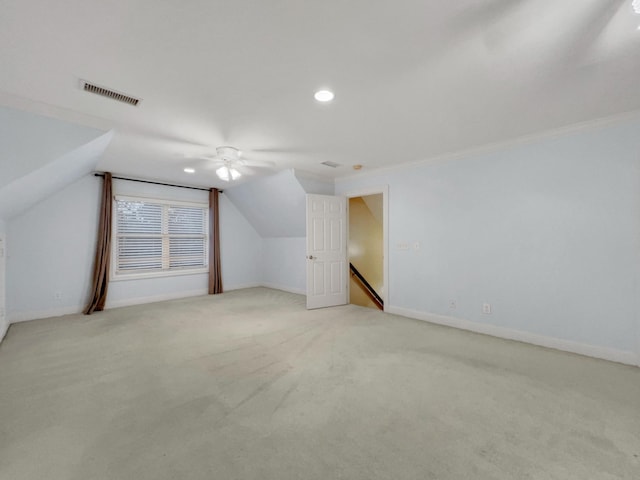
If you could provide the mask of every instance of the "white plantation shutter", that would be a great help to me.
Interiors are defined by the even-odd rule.
[[[162,200],[116,197],[115,206],[116,210],[115,241],[115,276],[122,276],[137,274],[155,274],[165,272],[200,270],[206,270],[208,263],[208,207],[204,205],[170,203]]]
[[[206,236],[207,230],[207,213],[206,209],[194,207],[169,207],[168,214],[169,250],[169,268],[173,269],[180,268],[203,268],[207,266],[206,258],[207,240]]]

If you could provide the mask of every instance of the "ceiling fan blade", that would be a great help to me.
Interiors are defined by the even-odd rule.
[[[203,161],[215,162],[217,161],[222,162],[222,160],[217,157],[213,156],[195,156],[191,157],[185,157],[190,160]]]
[[[249,166],[245,165],[237,168],[243,175],[250,176],[264,176],[268,175],[273,174],[276,170],[270,167],[260,166]]]
[[[253,153],[280,154],[306,154],[313,153],[315,152],[307,148],[299,147],[288,147],[276,148],[272,147],[270,148],[258,148],[250,149],[248,153]]]
[[[244,158],[238,162],[241,165],[252,167],[269,167],[273,168],[276,166],[276,162],[269,160],[261,160],[246,158]]]
[[[277,171],[275,161],[268,159],[255,158],[240,156],[240,152],[234,147],[218,147],[215,151],[219,154],[186,156],[182,160],[186,163],[184,167],[189,167],[202,172],[207,171],[209,172],[216,171],[223,166],[239,171],[242,175],[251,176],[258,175],[262,176],[271,174]],[[276,154],[270,154],[265,152],[263,155],[274,158]],[[261,157],[260,152],[256,156]]]
[[[211,157],[184,157],[180,160],[183,167],[188,167],[193,168],[197,171],[210,170],[214,170],[218,168],[224,164],[222,161]]]

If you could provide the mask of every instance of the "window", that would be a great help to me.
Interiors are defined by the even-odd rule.
[[[204,205],[142,198],[116,196],[115,201],[114,242],[114,279],[134,276],[149,276],[206,272],[208,265],[208,206]]]

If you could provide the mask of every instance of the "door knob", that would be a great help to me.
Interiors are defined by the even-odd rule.
[[[317,258],[311,255],[308,255],[306,258],[310,260],[313,260]]]

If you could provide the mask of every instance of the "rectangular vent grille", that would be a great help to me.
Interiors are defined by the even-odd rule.
[[[90,83],[86,81],[82,81],[82,86],[83,90],[92,93],[135,106],[142,100],[131,96]]]
[[[321,162],[321,164],[332,168],[336,168],[340,166],[340,164],[330,161],[324,161],[326,162]]]

